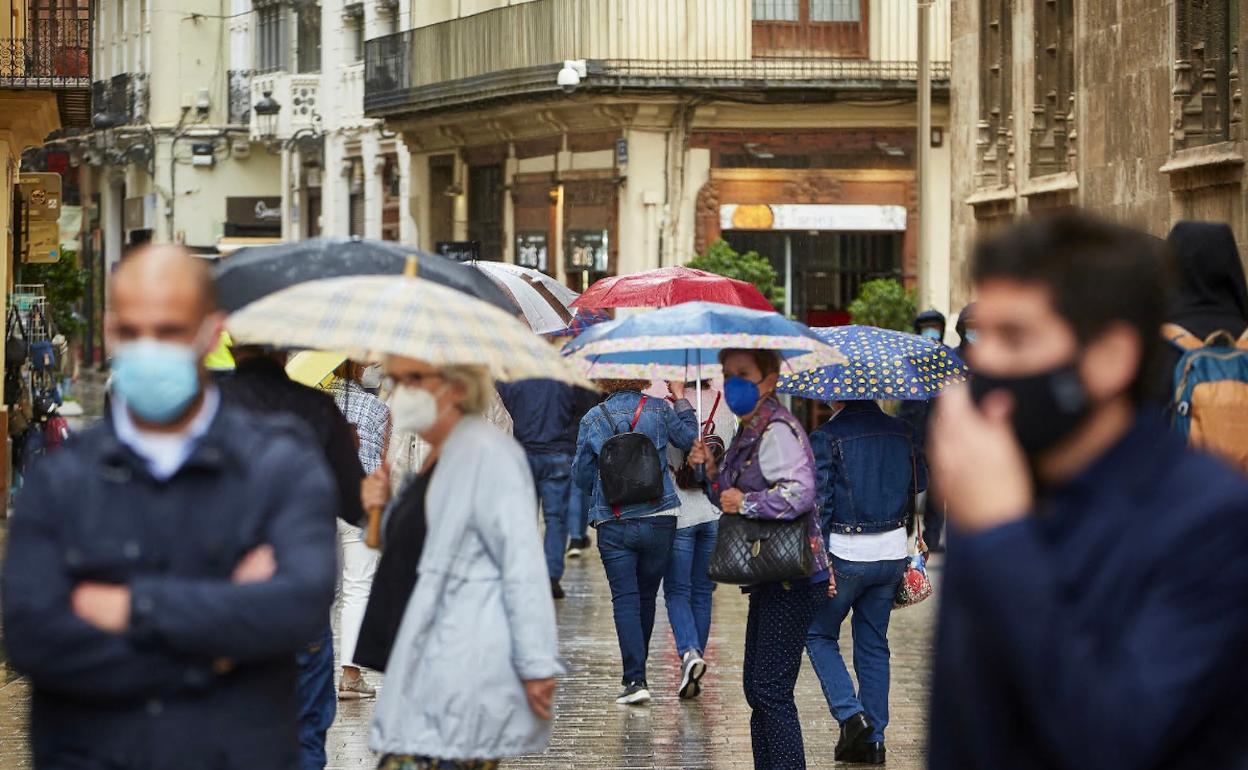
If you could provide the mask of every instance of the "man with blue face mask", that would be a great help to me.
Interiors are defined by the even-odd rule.
[[[290,421],[243,414],[223,404],[201,361],[222,326],[204,266],[178,246],[153,246],[131,254],[112,278],[107,328],[114,368],[112,403],[106,419],[33,467],[13,516],[3,577],[4,633],[9,660],[32,683],[31,742],[36,767],[185,767],[210,757],[215,768],[294,768],[297,760],[294,652],[323,626],[333,596],[335,547],[333,488],[327,468],[303,427]]]

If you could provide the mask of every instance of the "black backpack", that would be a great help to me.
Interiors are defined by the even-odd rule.
[[[620,516],[622,506],[656,502],[664,496],[664,477],[665,467],[651,438],[644,433],[634,432],[647,399],[643,395],[629,426],[629,432],[619,432],[615,427],[614,419],[604,404],[599,406],[611,425],[614,434],[604,442],[598,460],[598,470],[605,502],[612,507],[616,518]]]

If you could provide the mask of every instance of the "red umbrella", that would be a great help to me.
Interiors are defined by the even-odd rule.
[[[706,301],[774,312],[774,307],[753,284],[712,273],[685,267],[669,267],[628,275],[605,278],[595,283],[573,303],[573,307],[596,309],[624,307],[665,307],[693,301]]]

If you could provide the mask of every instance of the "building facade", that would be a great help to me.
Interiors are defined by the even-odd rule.
[[[791,312],[820,325],[841,319],[862,281],[878,276],[917,280],[920,231],[933,247],[930,295],[939,308],[948,310],[949,151],[946,142],[950,2],[934,2],[930,35],[935,91],[931,170],[923,181],[916,174],[917,21],[914,1],[906,0],[437,0],[412,3],[404,31],[366,41],[364,112],[403,137],[406,145],[407,201],[420,247],[535,266],[579,289],[600,277],[684,263],[721,237],[738,250],[756,250],[770,258],[786,281]],[[919,222],[919,184],[934,203]]]
[[[974,0],[955,4],[953,20],[953,79],[978,86],[955,89],[953,97],[953,261],[955,301],[967,299],[966,258],[977,235],[1030,212],[1072,205],[1087,207],[1162,236],[1180,218],[1229,222],[1241,244],[1246,239],[1245,144],[1240,55],[1248,36],[1248,18],[1240,18],[1238,0],[1124,0],[1114,3],[1067,0]]]
[[[54,189],[24,184],[19,172],[23,151],[43,144],[50,136],[64,129],[85,126],[89,120],[91,72],[90,35],[92,8],[88,0],[0,0],[0,15],[10,20],[0,30],[0,227],[0,313],[8,318],[8,300],[23,262],[40,260],[35,251],[42,248],[46,259],[60,254],[56,215],[61,203],[59,185]],[[10,457],[8,407],[0,405],[0,495],[8,500]],[[52,233],[38,232],[40,225]]]

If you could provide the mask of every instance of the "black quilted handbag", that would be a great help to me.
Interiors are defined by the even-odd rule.
[[[738,515],[726,514],[720,517],[716,544],[708,568],[708,577],[715,582],[736,585],[750,585],[808,578],[813,570],[813,557],[808,531],[808,514],[792,520],[765,520],[751,519]]]

